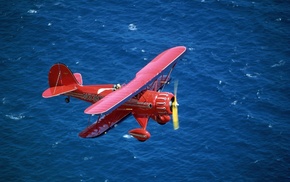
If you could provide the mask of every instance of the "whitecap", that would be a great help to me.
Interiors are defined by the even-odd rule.
[[[27,13],[34,14],[38,13],[37,12],[37,10],[31,9],[27,11]]]
[[[123,138],[129,139],[134,137],[133,136],[128,134],[124,134],[126,135],[123,135]]]
[[[280,60],[279,63],[273,65],[270,67],[279,67],[284,65],[285,63],[285,61],[284,60]]]
[[[84,157],[84,161],[85,161],[93,159],[93,157]]]
[[[52,144],[52,148],[56,148],[61,142],[62,141],[56,141],[56,142]]]
[[[272,125],[270,124],[267,126],[270,128],[272,128]]]
[[[137,30],[137,26],[134,24],[129,24],[128,27],[128,29],[132,31],[136,31]]]
[[[256,78],[257,76],[252,74],[248,74],[250,73],[246,74],[247,77],[252,78]]]
[[[236,105],[238,101],[236,100],[232,102],[231,105]]]
[[[2,99],[2,103],[4,106],[7,102],[5,97],[3,98]]]
[[[131,48],[132,51],[136,51],[137,49],[137,47],[135,47]]]
[[[9,118],[9,119],[16,120],[20,120],[24,118],[25,118],[25,116],[20,114],[18,115],[14,115],[10,114],[5,116]]]
[[[260,97],[261,93],[261,90],[258,90],[256,94],[258,99],[262,98]]]

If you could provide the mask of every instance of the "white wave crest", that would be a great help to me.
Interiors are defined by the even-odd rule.
[[[252,73],[254,74],[247,73],[246,76],[250,78],[256,78],[261,74],[257,73]]]
[[[123,138],[129,139],[134,137],[133,136],[128,134],[124,134],[126,135],[123,135]]]
[[[2,99],[2,103],[4,106],[7,102],[5,97],[3,98]]]
[[[34,14],[38,13],[37,12],[37,10],[31,9],[27,11],[27,13]]]
[[[273,65],[270,67],[279,67],[284,65],[285,63],[285,61],[284,60],[280,60],[279,63]]]
[[[8,115],[4,115],[10,119],[15,120],[20,120],[24,118],[25,118],[25,116],[21,114],[17,115],[14,115],[10,114]]]
[[[129,24],[128,27],[128,29],[132,31],[136,31],[137,30],[137,26],[134,24]]]

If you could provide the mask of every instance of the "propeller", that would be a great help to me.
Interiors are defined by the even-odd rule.
[[[177,95],[177,92],[178,82],[177,79],[174,84],[174,100],[172,104],[172,112],[173,124],[174,130],[177,130],[179,127],[178,111]]]

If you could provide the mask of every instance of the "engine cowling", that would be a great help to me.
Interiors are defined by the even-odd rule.
[[[165,115],[172,114],[171,105],[172,102],[174,98],[173,94],[168,92],[160,92],[159,94],[158,92],[155,102],[156,115],[157,114],[161,116],[161,115]]]
[[[174,95],[172,93],[166,92],[157,92],[148,90],[138,96],[138,98],[133,99],[129,102],[125,104],[126,109],[127,108],[132,108],[132,113],[144,114],[149,115],[170,115],[172,114],[171,105],[174,99]]]
[[[158,124],[163,125],[170,121],[171,119],[172,118],[168,115],[155,115],[151,116],[152,119],[158,122]]]

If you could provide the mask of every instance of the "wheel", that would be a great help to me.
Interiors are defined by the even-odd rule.
[[[70,102],[70,98],[65,98],[65,102],[68,103]]]

